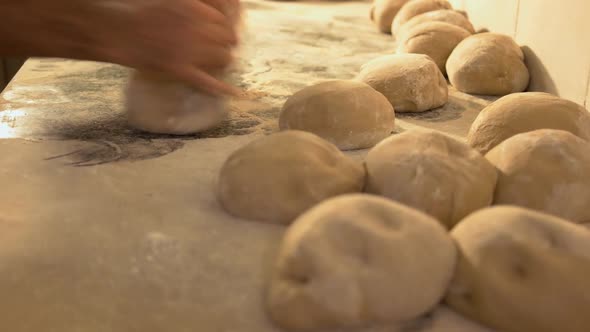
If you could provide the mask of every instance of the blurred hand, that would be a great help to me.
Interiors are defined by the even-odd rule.
[[[212,94],[234,93],[234,89],[216,78],[215,74],[223,71],[232,61],[232,48],[237,45],[236,18],[234,9],[239,5],[236,0],[104,0],[94,2],[101,5],[101,11],[112,14],[107,16],[115,19],[97,23],[106,27],[97,26],[97,32],[102,34],[98,40],[97,51],[111,61],[142,70],[160,72],[183,81],[199,89]]]
[[[216,78],[232,61],[232,50],[238,41],[236,29],[239,12],[239,0],[0,0],[0,12],[6,15],[0,23],[0,54],[13,55],[57,57],[117,63],[145,71],[160,73],[182,81],[204,92],[212,94],[231,94],[236,92],[234,88]]]

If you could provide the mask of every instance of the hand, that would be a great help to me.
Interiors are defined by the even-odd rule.
[[[0,11],[6,14],[6,19],[0,23],[0,52],[9,55],[41,56],[112,62],[146,71],[157,72],[185,82],[198,89],[213,94],[234,94],[236,89],[217,79],[215,73],[221,73],[232,62],[232,49],[237,43],[236,23],[239,11],[239,0],[23,0],[1,0]]]
[[[181,80],[199,89],[212,94],[226,93],[231,94],[235,93],[234,89],[216,78],[213,74],[224,70],[232,61],[232,48],[236,45],[238,40],[235,28],[236,15],[232,12],[239,4],[234,0],[120,0],[106,1],[98,1],[104,13],[111,13],[115,20],[110,20],[106,29],[96,29],[103,35],[99,39],[97,51],[111,61],[143,70],[160,72]]]

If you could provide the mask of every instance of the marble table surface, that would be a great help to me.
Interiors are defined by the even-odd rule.
[[[263,306],[266,278],[285,227],[238,220],[223,213],[212,194],[218,169],[230,153],[251,140],[277,130],[277,116],[283,102],[292,92],[320,80],[353,78],[363,63],[382,54],[390,54],[396,45],[390,36],[379,34],[368,19],[368,2],[339,2],[317,3],[246,0],[246,27],[237,65],[230,80],[245,91],[231,103],[231,115],[221,127],[201,134],[184,137],[150,135],[128,128],[125,121],[123,91],[129,71],[116,65],[58,59],[30,59],[0,97],[0,327],[2,331],[116,332],[151,331],[263,332],[280,331],[268,321]],[[465,136],[471,122],[489,100],[451,91],[449,103],[443,108],[415,116],[398,115],[396,133],[417,126],[437,129],[460,138]],[[452,318],[439,324],[435,314],[407,327],[381,326],[370,331],[456,331]],[[366,151],[350,152],[361,159]]]

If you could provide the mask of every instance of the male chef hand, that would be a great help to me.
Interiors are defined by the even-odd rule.
[[[237,44],[236,19],[238,0],[0,0],[0,55],[54,57],[110,62],[144,70],[165,74],[211,94],[234,94],[236,89],[210,75],[225,69],[232,60],[231,48]]]

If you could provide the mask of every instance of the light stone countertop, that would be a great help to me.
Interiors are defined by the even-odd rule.
[[[29,60],[0,97],[0,330],[15,332],[135,332],[193,331],[214,332],[262,332],[279,331],[268,322],[262,305],[266,277],[284,227],[238,220],[225,214],[217,204],[213,192],[217,171],[229,153],[255,138],[277,130],[277,116],[283,102],[291,94],[304,86],[324,79],[352,79],[362,64],[381,54],[391,53],[395,45],[390,36],[378,34],[368,19],[369,2],[300,3],[245,0],[247,27],[238,65],[231,79],[246,91],[242,97],[232,101],[232,116],[218,129],[190,137],[165,137],[137,132],[126,126],[123,105],[123,93],[128,71],[115,65],[54,59]],[[452,91],[447,107],[419,115],[398,117],[397,133],[415,126],[433,128],[463,138],[472,120],[489,101]],[[425,317],[423,330],[413,326],[406,331],[459,331],[432,328],[433,320]],[[381,327],[370,331],[402,331],[394,327]],[[350,153],[360,159],[364,150]]]

